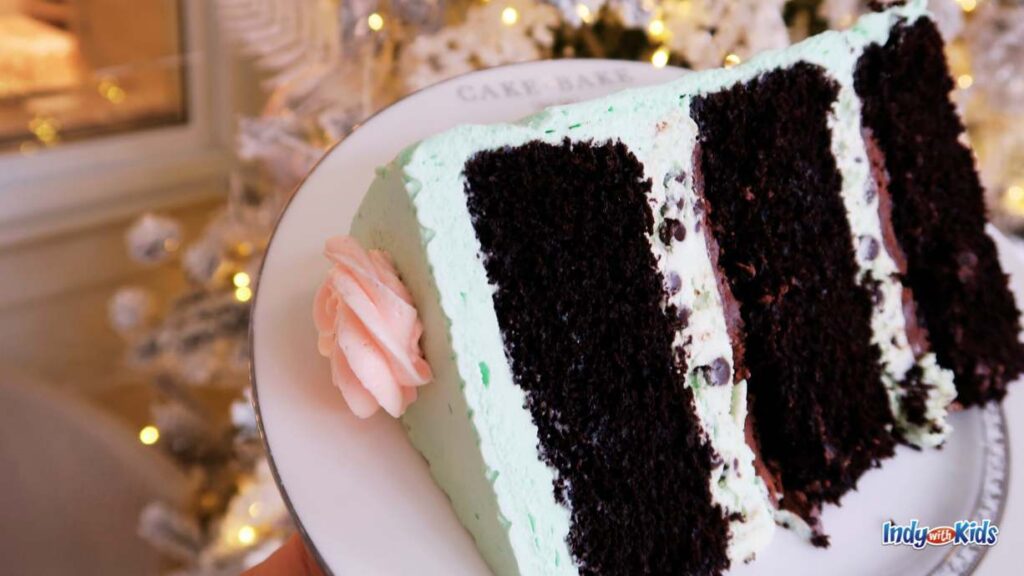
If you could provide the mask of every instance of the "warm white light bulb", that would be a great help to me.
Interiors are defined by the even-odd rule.
[[[145,445],[153,445],[158,441],[160,436],[159,429],[155,426],[151,425],[147,425],[140,430],[138,435],[141,443]]]
[[[375,32],[381,30],[384,26],[384,20],[382,16],[378,13],[374,12],[369,15],[367,19],[367,23],[370,29]]]
[[[508,26],[511,26],[517,23],[519,16],[518,11],[510,6],[503,9],[501,13],[501,19],[504,24]]]
[[[233,275],[232,281],[234,285],[239,288],[245,287],[249,287],[251,283],[251,279],[249,275],[245,272],[239,272]]]
[[[577,15],[583,22],[588,24],[592,22],[593,18],[593,14],[590,8],[584,4],[580,3],[576,5],[575,11]]]
[[[651,59],[651,63],[658,68],[662,68],[666,66],[669,60],[670,54],[669,50],[666,47],[662,46],[653,53]]]
[[[1024,185],[1019,185],[1015,184],[1008,187],[1002,199],[1003,207],[1009,212],[1017,216],[1024,215]]]
[[[255,542],[257,534],[255,528],[249,525],[244,525],[237,531],[237,538],[240,544],[248,546]]]
[[[252,289],[246,286],[236,287],[234,294],[236,299],[240,302],[247,302],[251,299],[253,294]]]
[[[977,8],[978,2],[977,0],[957,0],[957,2],[963,11],[967,13],[973,12]]]
[[[653,19],[648,25],[648,34],[653,38],[660,38],[664,36],[666,29],[665,22],[660,19]]]

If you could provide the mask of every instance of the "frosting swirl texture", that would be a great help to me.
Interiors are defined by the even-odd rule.
[[[391,416],[400,417],[417,396],[417,388],[429,382],[433,374],[419,347],[422,325],[410,294],[399,278],[388,255],[381,251],[363,249],[356,240],[348,236],[337,236],[327,240],[324,253],[333,266],[315,296],[313,315],[318,334],[318,352],[330,360],[332,381],[338,387],[351,410],[359,418],[367,418],[382,408]]]

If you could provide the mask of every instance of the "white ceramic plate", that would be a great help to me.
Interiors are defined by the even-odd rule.
[[[458,124],[514,120],[552,104],[589,98],[628,87],[666,81],[684,72],[628,62],[563,60],[509,66],[470,74],[417,93],[374,116],[326,155],[301,186],[282,217],[266,254],[252,319],[253,378],[258,417],[278,483],[302,533],[324,567],[335,574],[487,574],[470,536],[459,524],[443,492],[433,484],[425,462],[409,444],[399,423],[382,413],[364,422],[353,417],[330,382],[328,364],[316,353],[316,335],[311,318],[312,297],[327,267],[321,253],[325,238],[345,232],[378,166],[389,162],[404,146]],[[968,574],[975,570],[986,549],[934,547],[922,551],[880,546],[881,523],[890,518],[903,523],[914,517],[929,526],[947,525],[959,519],[1000,518],[1008,490],[1008,431],[999,407],[953,415],[956,432],[943,450],[918,452],[904,448],[880,470],[869,471],[840,507],[828,507],[822,517],[833,544],[827,551],[814,548],[782,529],[770,547],[752,564],[735,567],[730,574],[820,574],[826,567],[831,576],[850,574]],[[990,558],[977,573],[1003,573]],[[1002,525],[1002,540],[1024,541]],[[1014,258],[1005,264],[1015,272],[1023,268]],[[1006,554],[1004,567],[1012,566],[1014,554]],[[1000,238],[1005,257],[1010,243]]]

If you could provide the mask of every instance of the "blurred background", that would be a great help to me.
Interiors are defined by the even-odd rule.
[[[235,574],[263,558],[293,530],[263,455],[248,397],[248,319],[259,263],[277,216],[298,182],[325,150],[376,110],[419,88],[475,69],[544,58],[617,58],[698,69],[736,65],[760,50],[781,47],[824,29],[844,29],[870,7],[858,0],[0,0],[0,408],[0,553],[10,574]],[[931,0],[945,40],[956,86],[953,97],[965,116],[996,224],[1012,233],[1024,228],[1024,2],[1017,0]]]

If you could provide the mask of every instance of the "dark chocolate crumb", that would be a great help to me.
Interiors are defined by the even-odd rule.
[[[928,393],[931,387],[923,381],[923,369],[916,364],[908,371],[900,385],[903,392],[901,399],[901,405],[906,415],[908,422],[921,426],[927,424],[926,416]]]

